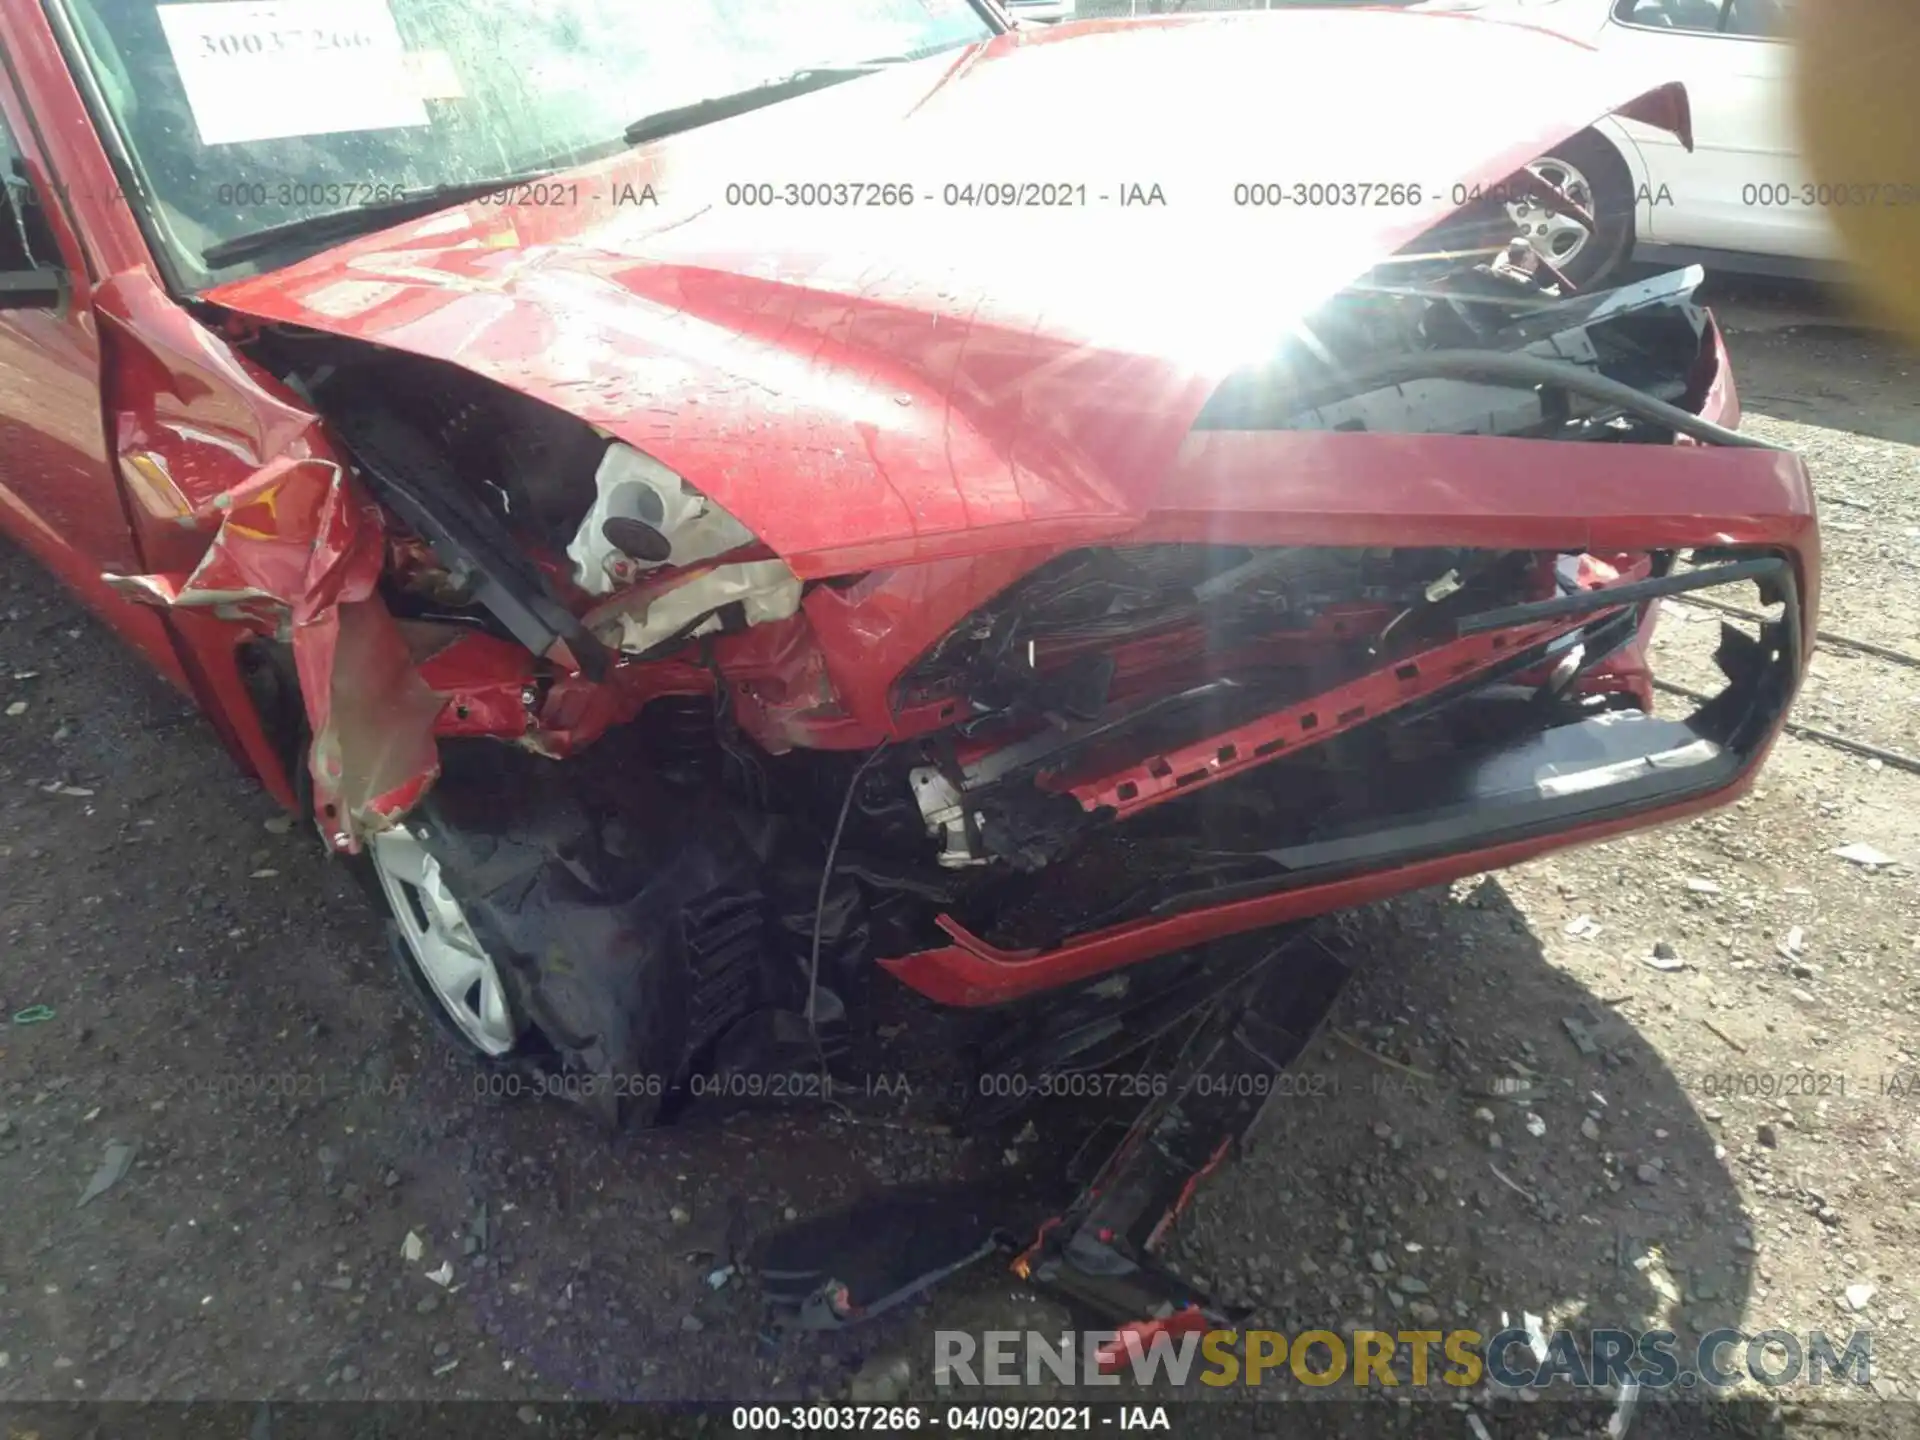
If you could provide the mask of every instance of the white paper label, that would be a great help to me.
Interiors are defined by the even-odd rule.
[[[163,4],[157,11],[204,145],[213,145],[429,124],[419,84],[409,68],[395,22],[385,0],[238,0],[234,3]]]
[[[450,54],[443,49],[406,52],[404,60],[418,96],[427,100],[453,100],[465,98],[465,92],[461,78]]]

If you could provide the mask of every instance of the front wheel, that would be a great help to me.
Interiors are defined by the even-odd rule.
[[[1550,210],[1538,200],[1529,198],[1507,204],[1507,215],[1528,244],[1581,290],[1590,288],[1630,256],[1634,241],[1635,205],[1631,170],[1606,138],[1590,130],[1573,137],[1526,167],[1528,171],[1560,189],[1595,218],[1592,233],[1573,218]]]
[[[392,919],[394,959],[408,990],[436,1027],[473,1059],[489,1065],[508,1064],[526,1055],[530,1028],[508,992],[499,966],[477,937],[462,908],[447,887],[439,862],[404,823],[374,836],[366,849],[372,872]]]

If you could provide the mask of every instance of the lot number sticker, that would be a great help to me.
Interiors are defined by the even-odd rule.
[[[419,81],[409,68],[398,31],[385,0],[248,0],[244,3],[194,3],[161,5],[157,11],[204,145],[214,145],[429,124]]]

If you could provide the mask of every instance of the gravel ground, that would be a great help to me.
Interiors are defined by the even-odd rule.
[[[767,1342],[750,1293],[706,1278],[740,1236],[883,1182],[938,1176],[971,1158],[945,1135],[790,1113],[700,1115],[673,1129],[607,1140],[562,1103],[488,1096],[399,1001],[374,920],[348,876],[232,769],[207,728],[26,559],[0,552],[0,1018],[42,1004],[53,1018],[0,1030],[0,1402],[107,1398],[732,1399],[905,1392],[930,1397],[931,1330],[1059,1324],[1058,1312],[990,1274],[956,1283],[913,1312],[831,1340]],[[1911,1179],[1919,1152],[1920,777],[1788,738],[1749,800],[1708,818],[1372,908],[1345,922],[1368,959],[1303,1068],[1303,1093],[1270,1106],[1250,1155],[1206,1190],[1177,1241],[1182,1261],[1279,1328],[1415,1321],[1496,1329],[1501,1311],[1579,1325],[1873,1330],[1873,1386],[1839,1411],[1844,1431],[1906,1433],[1920,1385],[1920,1223]],[[1825,496],[1827,629],[1920,655],[1920,392],[1911,355],[1837,323],[1805,295],[1744,291],[1723,307],[1753,428],[1804,450]],[[1920,670],[1831,646],[1819,656],[1798,719],[1920,755]],[[1660,636],[1666,674],[1697,674],[1720,617],[1672,603]],[[115,1144],[133,1147],[124,1177],[89,1203],[75,1203]],[[1831,851],[1866,844],[1906,863],[1866,868]],[[1817,1433],[1791,1404],[1767,1420],[1776,1433]]]

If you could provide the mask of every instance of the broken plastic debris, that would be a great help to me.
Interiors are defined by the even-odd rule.
[[[1507,1175],[1496,1166],[1489,1162],[1489,1168],[1496,1178],[1500,1180],[1513,1191],[1532,1203],[1537,1203],[1537,1197],[1529,1190]]]
[[[426,1272],[426,1278],[445,1288],[451,1286],[453,1278],[453,1268],[450,1261],[443,1261],[439,1267],[434,1270]]]
[[[56,1012],[52,1007],[42,1004],[36,1004],[24,1008],[12,1015],[12,1023],[21,1026],[44,1023],[55,1018]]]
[[[1564,1017],[1561,1023],[1581,1055],[1590,1056],[1597,1054],[1599,1047],[1594,1037],[1594,1033],[1591,1027],[1578,1017]]]
[[[1563,928],[1564,933],[1571,938],[1582,939],[1590,939],[1600,934],[1603,928],[1589,916],[1582,914],[1566,924]]]
[[[1700,894],[1720,894],[1722,888],[1718,883],[1710,879],[1699,877],[1693,877],[1686,880],[1686,889],[1690,892]]]
[[[1525,1127],[1529,1134],[1537,1138],[1544,1136],[1547,1130],[1546,1122],[1538,1114],[1530,1113],[1525,1118]]]
[[[408,1262],[415,1262],[422,1258],[424,1251],[424,1243],[416,1233],[410,1230],[405,1237],[402,1247],[402,1255],[404,1260]]]
[[[10,719],[25,714],[29,707],[27,702],[23,700],[18,700],[7,705],[5,713]]]
[[[736,1272],[736,1267],[731,1264],[714,1270],[707,1275],[706,1282],[713,1290],[723,1289]]]
[[[1829,853],[1846,861],[1869,868],[1878,868],[1899,863],[1897,858],[1870,845],[1856,842],[1832,849]]]
[[[1671,1304],[1679,1304],[1682,1298],[1681,1291],[1666,1271],[1663,1262],[1657,1257],[1646,1257],[1649,1261],[1643,1272],[1649,1285],[1662,1299]]]
[[[1687,962],[1679,957],[1651,954],[1641,958],[1643,964],[1662,972],[1674,972],[1687,969]]]
[[[84,1207],[123,1179],[130,1169],[135,1151],[135,1145],[113,1139],[106,1144],[102,1161],[80,1196],[76,1208]]]
[[[1616,1406],[1609,1419],[1607,1429],[1608,1440],[1624,1440],[1640,1395],[1641,1385],[1637,1378],[1629,1376],[1622,1383]]]

